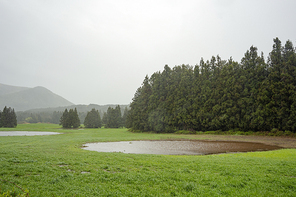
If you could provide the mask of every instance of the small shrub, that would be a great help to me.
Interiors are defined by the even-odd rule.
[[[179,130],[174,133],[176,134],[196,134],[196,132],[195,131],[185,130]]]
[[[278,132],[280,130],[276,128],[273,128],[271,131],[271,133],[275,133],[274,134]]]
[[[287,130],[286,129],[283,135],[286,136],[293,136],[293,133],[291,131]]]
[[[231,135],[235,135],[236,132],[232,129],[224,132],[226,133],[224,134]]]
[[[277,131],[275,134],[275,136],[284,136],[284,132],[282,131]]]
[[[241,131],[237,131],[236,130],[235,135],[245,135],[245,132]]]
[[[254,132],[252,131],[249,131],[245,132],[245,135],[254,135]]]

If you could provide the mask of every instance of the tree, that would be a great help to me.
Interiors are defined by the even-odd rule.
[[[127,127],[127,123],[128,125],[127,120],[129,111],[127,107],[125,107],[124,112],[122,118],[122,126]]]
[[[0,124],[2,127],[11,128],[15,127],[17,126],[17,122],[16,115],[14,109],[13,109],[10,107],[8,108],[5,106],[2,113],[1,112]]]
[[[107,112],[103,112],[102,123],[102,124],[106,126],[107,122]]]
[[[84,126],[87,128],[101,128],[102,124],[100,115],[97,109],[96,111],[94,107],[89,113],[88,111],[86,117],[84,121]]]
[[[63,128],[78,128],[80,125],[80,120],[78,116],[77,110],[76,107],[73,111],[73,109],[70,109],[69,112],[66,108],[62,116],[61,115],[60,124],[61,126],[62,124]]]
[[[262,52],[260,57],[257,52],[257,48],[253,46],[246,52],[240,63],[233,61],[231,57],[228,61],[223,60],[218,56],[205,61],[201,59],[200,64],[194,67],[187,65],[176,66],[172,69],[165,64],[164,70],[153,73],[149,79],[147,75],[139,88],[138,88],[130,105],[130,110],[127,116],[127,127],[133,130],[164,132],[173,132],[180,129],[191,130],[224,130],[239,129],[244,131],[253,130],[257,131],[262,130],[266,131],[276,128],[282,130],[290,130],[296,133],[296,58],[295,49],[291,41],[287,41],[283,48],[279,39],[275,37],[273,48],[269,55],[267,63],[266,63]]]
[[[64,112],[63,113],[63,114],[60,119],[60,125],[62,125],[64,129],[65,128],[70,128],[68,118],[68,111],[66,108]]]
[[[0,109],[0,129],[2,127],[2,123],[1,119],[3,118],[1,118],[2,114],[2,111]]]
[[[114,109],[110,107],[109,107],[106,114],[106,128],[118,128],[122,126],[122,120],[120,107],[119,105]]]

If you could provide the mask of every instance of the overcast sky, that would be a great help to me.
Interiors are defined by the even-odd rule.
[[[76,104],[130,104],[136,90],[142,83],[145,76],[160,70],[167,64],[171,67],[177,65],[186,64],[197,65],[202,57],[206,60],[219,54],[222,59],[229,59],[231,55],[235,61],[240,61],[246,51],[253,45],[267,57],[272,48],[273,38],[278,37],[284,44],[289,38],[296,47],[296,0],[190,0],[149,0],[145,1],[135,0],[49,0],[0,0],[0,83],[11,85],[29,87],[42,86]]]

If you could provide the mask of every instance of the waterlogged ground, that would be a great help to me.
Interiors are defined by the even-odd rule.
[[[296,196],[296,139],[292,138],[249,136],[187,135],[143,133],[132,133],[124,129],[88,129],[82,130],[62,129],[60,125],[46,124],[29,124],[27,125],[19,125],[13,129],[0,128],[0,131],[48,131],[62,133],[64,135],[30,136],[0,136],[0,196],[7,191],[14,191],[23,195],[21,188],[30,192],[28,196],[36,197],[53,196],[73,197],[112,196],[239,196]],[[271,145],[276,145],[287,148],[278,150],[240,153],[233,154],[189,155],[128,154],[90,151],[81,149],[82,145],[88,143],[104,142],[166,140],[172,141],[177,139],[188,140],[231,141],[260,142]]]
[[[132,141],[112,142],[90,143],[84,145],[82,149],[101,152],[120,152],[124,153],[145,154],[151,154],[174,155],[201,155],[223,153],[243,152],[258,151],[263,151],[280,149],[281,147],[273,145],[268,145],[260,143],[245,142],[225,141],[213,141],[191,140],[190,141],[184,140],[175,140],[173,141],[167,140],[163,141]]]

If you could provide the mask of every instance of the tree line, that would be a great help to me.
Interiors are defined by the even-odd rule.
[[[12,107],[7,107],[5,106],[3,110],[4,111],[0,111],[0,127],[13,128],[17,126],[17,122],[16,115],[14,109],[10,108]]]
[[[49,123],[58,124],[60,123],[60,119],[65,109],[66,108],[63,108],[52,111],[52,109],[46,110],[48,109],[38,110],[18,111],[16,112],[17,118],[17,122],[20,123]],[[84,121],[87,114],[90,111],[94,108],[99,111],[100,117],[103,117],[105,111],[106,113],[109,107],[114,108],[116,108],[116,105],[112,105],[110,106],[108,105],[104,106],[94,105],[84,106],[78,105],[76,106],[68,107],[68,109],[71,108],[77,108],[78,115],[78,116],[80,120],[80,124],[84,124]],[[124,105],[119,107],[121,107],[121,114],[124,114],[125,107],[129,107]]]
[[[88,111],[85,118],[83,123],[86,128],[100,128],[104,125],[105,128],[117,128],[125,126],[125,122],[127,115],[128,110],[129,109],[125,108],[123,117],[121,114],[121,110],[119,105],[118,105],[114,108],[109,107],[106,113],[105,111],[102,120],[99,111],[94,108],[90,111]],[[80,119],[78,115],[77,108],[73,109],[75,110],[71,109],[70,110],[66,109],[65,110],[62,115],[61,115],[59,124],[63,126],[63,128],[78,128],[80,125]]]
[[[41,112],[20,111],[18,112],[16,112],[17,118],[17,122],[20,123],[49,123],[58,124],[60,123],[60,119],[63,114],[63,111],[55,111],[51,112],[47,111]],[[78,115],[80,120],[80,124],[83,124],[85,118],[87,113],[85,112],[78,112]]]
[[[220,130],[224,131],[228,130],[237,129],[244,131],[269,131],[273,129],[296,132],[296,54],[292,42],[288,40],[283,47],[279,38],[275,38],[272,50],[269,54],[266,61],[262,53],[259,55],[256,47],[252,46],[244,55],[240,63],[232,60],[222,60],[219,56],[213,57],[209,60],[205,61],[201,59],[199,65],[192,66],[188,65],[175,66],[171,68],[166,64],[163,71],[152,74],[150,78],[146,76],[142,84],[137,90],[130,105],[130,110],[128,114],[127,125],[132,130],[163,132],[173,132],[177,130],[205,131],[214,130]]]

